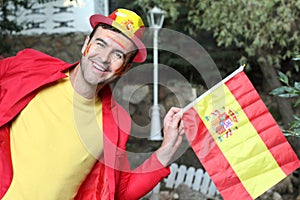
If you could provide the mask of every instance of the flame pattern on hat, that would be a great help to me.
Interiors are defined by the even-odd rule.
[[[140,16],[139,16],[134,12],[129,10],[123,9],[117,9],[117,10],[110,14],[109,17],[110,18],[114,20],[114,21],[112,25],[117,28],[122,30],[122,32],[124,31],[126,35],[132,38],[133,34],[140,38],[141,38],[144,32],[144,24]]]

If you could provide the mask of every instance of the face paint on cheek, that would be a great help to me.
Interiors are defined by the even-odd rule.
[[[92,43],[89,43],[85,50],[83,55],[86,56],[88,54],[91,44]]]
[[[126,70],[127,66],[126,67],[123,63],[123,65],[115,71],[115,75],[118,75],[119,76],[123,74]]]
[[[122,66],[114,72],[116,73],[114,74],[119,75],[123,70],[124,66]]]

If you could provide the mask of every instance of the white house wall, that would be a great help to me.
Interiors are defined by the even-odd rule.
[[[58,33],[79,32],[89,32],[91,29],[89,22],[89,17],[93,14],[97,13],[107,15],[108,11],[107,3],[103,0],[79,0],[75,1],[67,0],[49,0],[42,4],[34,3],[31,9],[27,10],[21,10],[20,14],[17,18],[17,22],[24,25],[24,30],[19,33],[22,34],[27,35],[47,33],[48,34]]]

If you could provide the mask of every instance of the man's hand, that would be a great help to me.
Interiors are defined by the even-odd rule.
[[[180,108],[172,107],[168,112],[165,117],[164,120],[164,129],[163,127],[164,138],[160,148],[156,152],[158,160],[165,166],[169,165],[174,155],[181,144],[182,142],[182,136],[184,133],[183,127],[181,121],[182,115],[181,110]]]

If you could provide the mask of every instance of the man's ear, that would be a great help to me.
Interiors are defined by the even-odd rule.
[[[82,47],[81,52],[83,55],[84,53],[87,49],[88,48],[89,38],[90,40],[89,36],[87,36]]]

